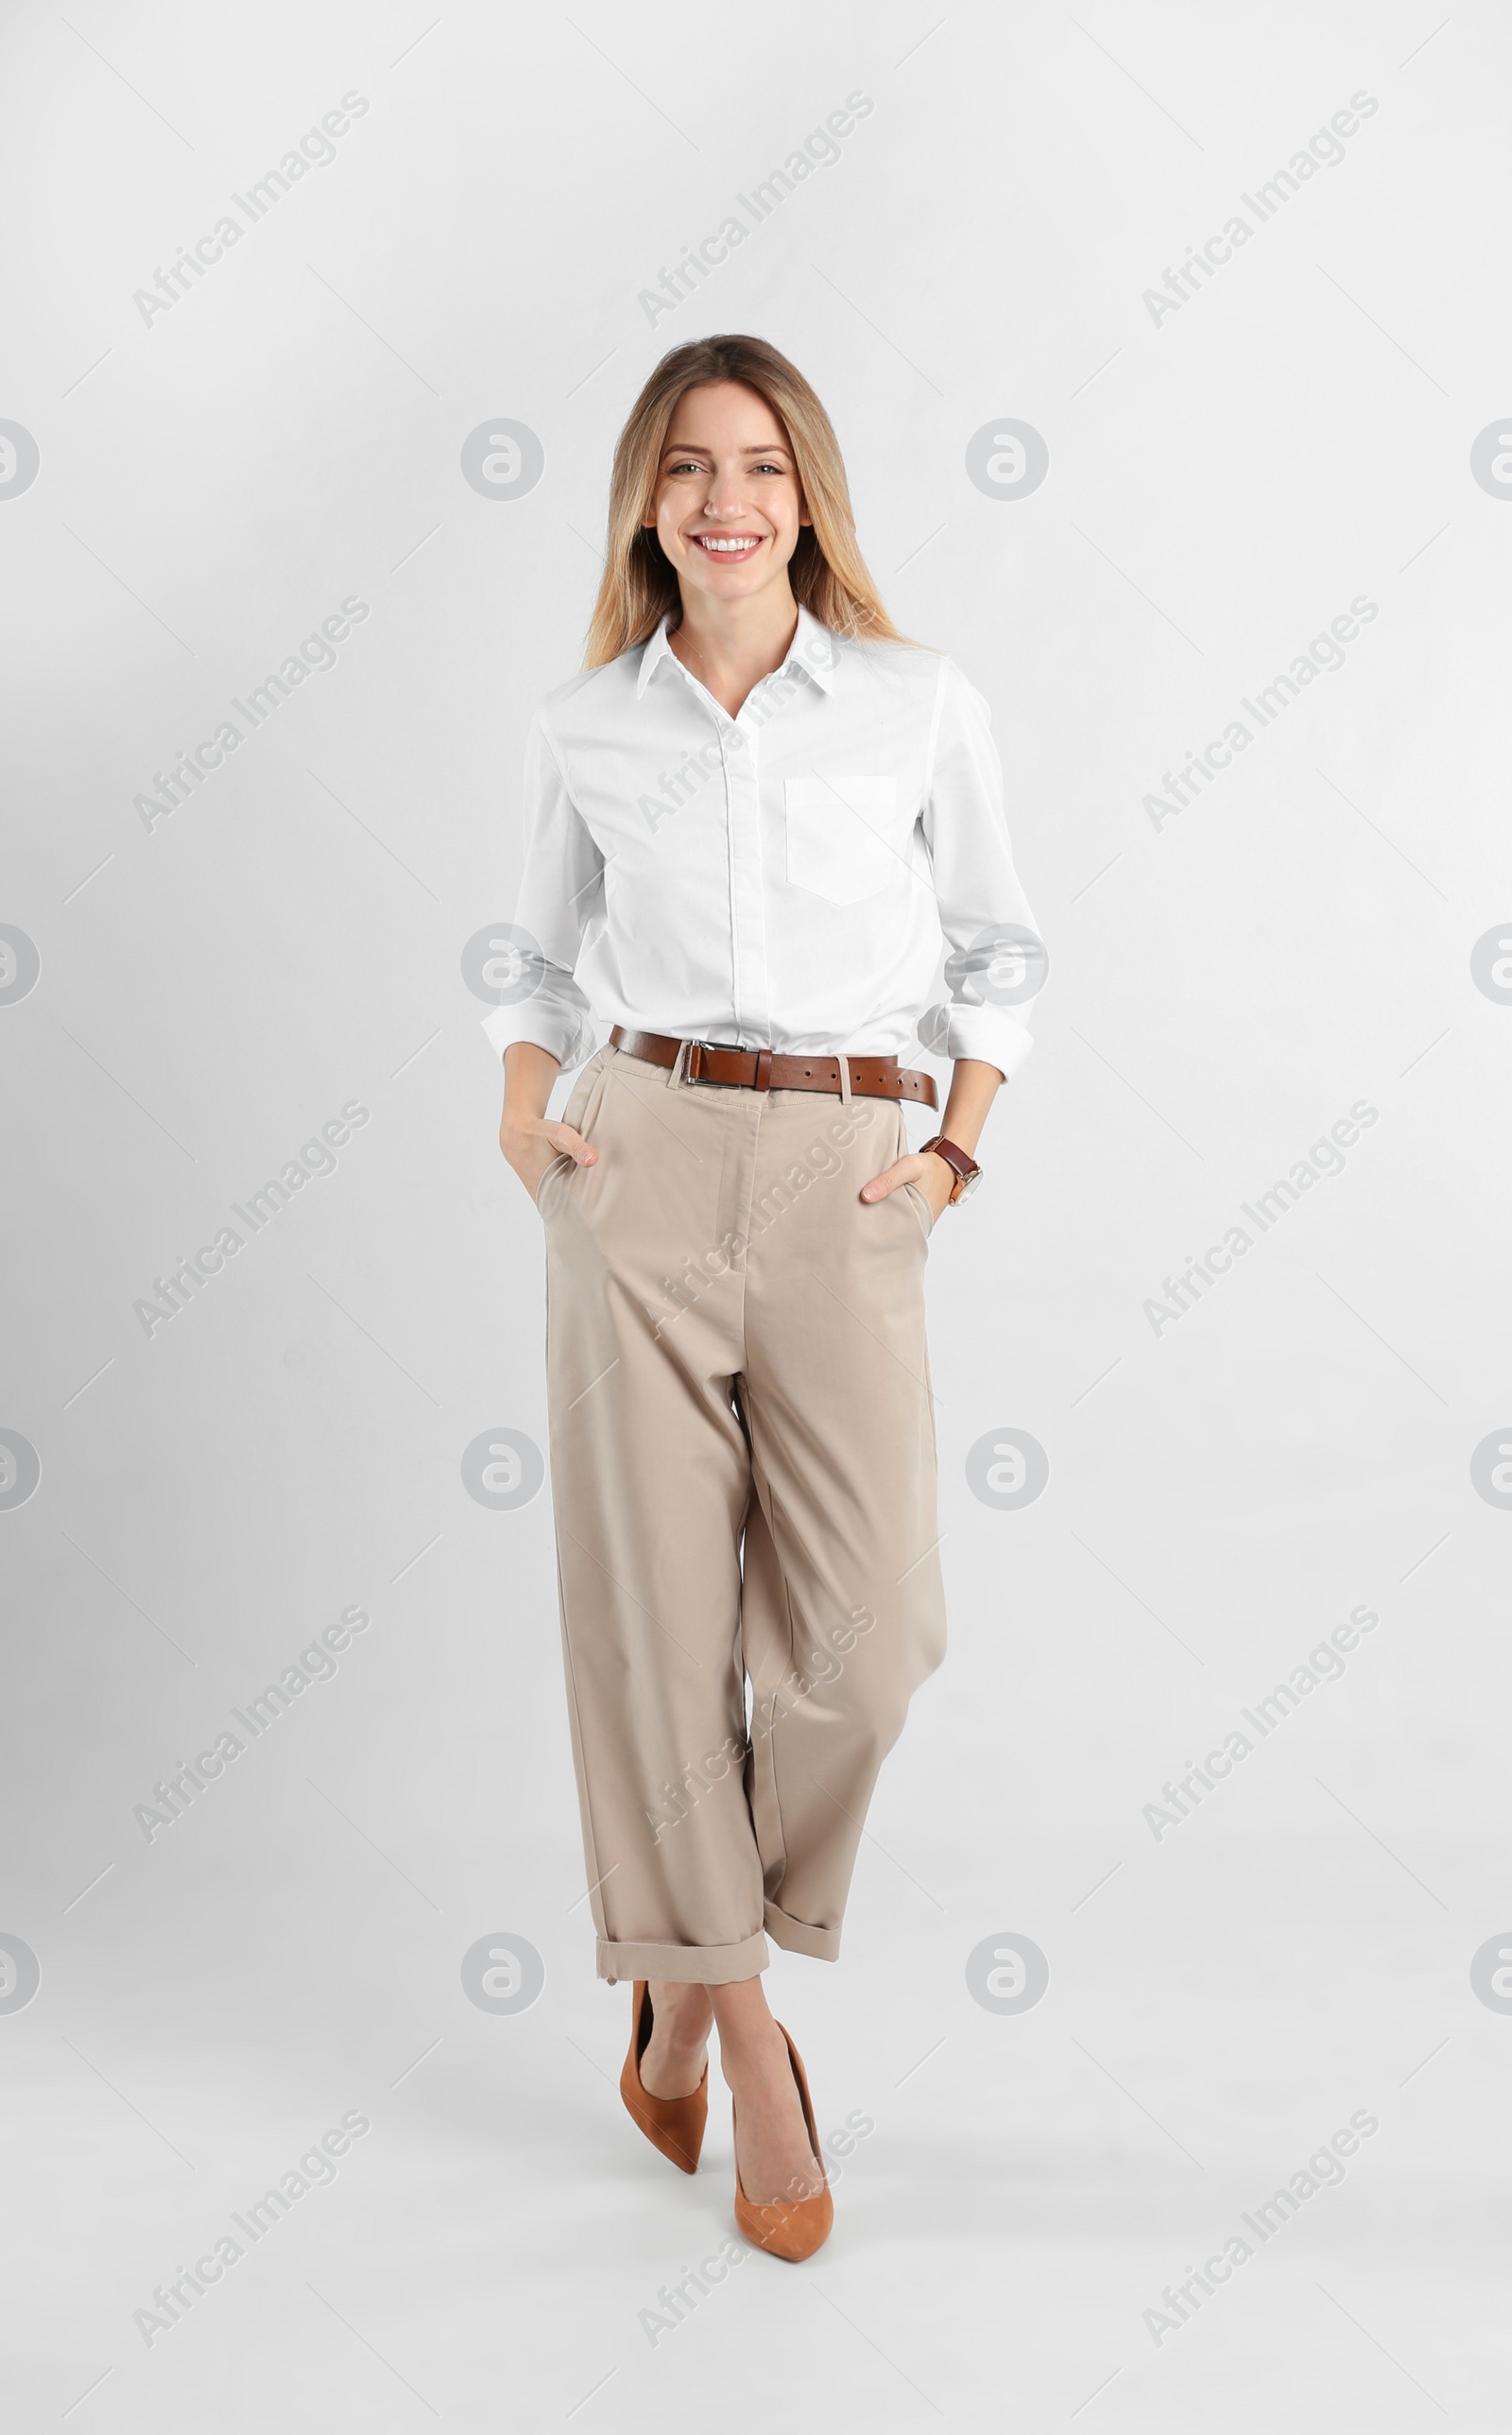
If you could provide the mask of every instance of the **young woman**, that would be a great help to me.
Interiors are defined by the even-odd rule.
[[[922,1273],[934,1223],[977,1179],[973,1151],[996,1090],[1028,1052],[1028,989],[993,989],[994,958],[1032,937],[1032,918],[1014,872],[987,706],[951,662],[897,636],[859,554],[841,455],[823,406],[793,365],[762,340],[721,336],[674,349],[652,372],[619,439],[612,469],[607,561],[582,673],[546,698],[526,745],[528,842],[516,916],[529,991],[485,1022],[506,1065],[501,1150],[539,1206],[545,1232],[551,1457],[567,1692],[600,1976],[635,1982],[623,2094],[634,2119],[668,2158],[692,2172],[704,2131],[710,2028],[733,2100],[737,2222],[757,2245],[794,2260],[829,2233],[833,2209],[800,2059],[764,1998],[768,1943],[833,1961],[868,1798],[914,1693],[945,1651]],[[933,1077],[901,1062],[936,978],[944,937],[952,1082],[940,1131],[910,1151],[902,1107],[936,1105]],[[544,1114],[557,1074],[581,1068],[560,1121]],[[591,1008],[613,1027],[594,1054]]]

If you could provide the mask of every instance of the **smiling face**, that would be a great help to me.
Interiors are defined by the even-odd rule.
[[[802,526],[809,524],[793,454],[782,425],[760,395],[738,382],[719,382],[686,390],[674,411],[660,468],[653,509],[647,516],[685,595],[690,587],[713,605],[749,597],[784,577]]]

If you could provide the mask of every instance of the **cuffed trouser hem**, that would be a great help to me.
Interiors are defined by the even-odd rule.
[[[769,1954],[765,1934],[761,1930],[738,1943],[721,1946],[686,1946],[668,1943],[619,1943],[597,1940],[597,1976],[611,1980],[653,1979],[714,1986],[751,1977],[769,1967]]]
[[[767,1933],[780,1947],[828,1961],[838,1960],[841,1930],[822,1928],[793,1919],[768,1899],[765,1904],[765,1926]]]

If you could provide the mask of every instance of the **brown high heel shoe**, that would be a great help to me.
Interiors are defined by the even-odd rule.
[[[699,2087],[688,2097],[659,2098],[644,2087],[639,2065],[652,2032],[653,2013],[646,1981],[634,1981],[630,2046],[620,2077],[620,2089],[626,2107],[647,2139],[670,2161],[691,2175],[696,2169],[706,2125],[708,2072],[707,2059]]]
[[[767,2253],[790,2262],[801,2262],[816,2252],[828,2236],[833,2222],[833,2198],[817,2136],[803,2064],[787,2031],[782,2030],[811,2146],[825,2180],[823,2188],[800,2201],[775,2201],[755,2206],[747,2200],[740,2180],[737,2148],[735,2219],[742,2236]],[[732,2099],[732,2133],[735,2128]]]

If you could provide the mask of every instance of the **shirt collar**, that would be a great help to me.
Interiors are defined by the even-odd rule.
[[[652,635],[643,647],[636,690],[638,699],[643,696],[651,677],[662,661],[672,656],[667,636],[670,613],[666,613]]]
[[[800,673],[828,694],[833,688],[845,646],[843,638],[824,626],[799,602],[797,630],[788,653],[778,674]],[[666,659],[675,659],[668,638],[669,611],[642,649],[636,697],[640,699],[658,666]]]

